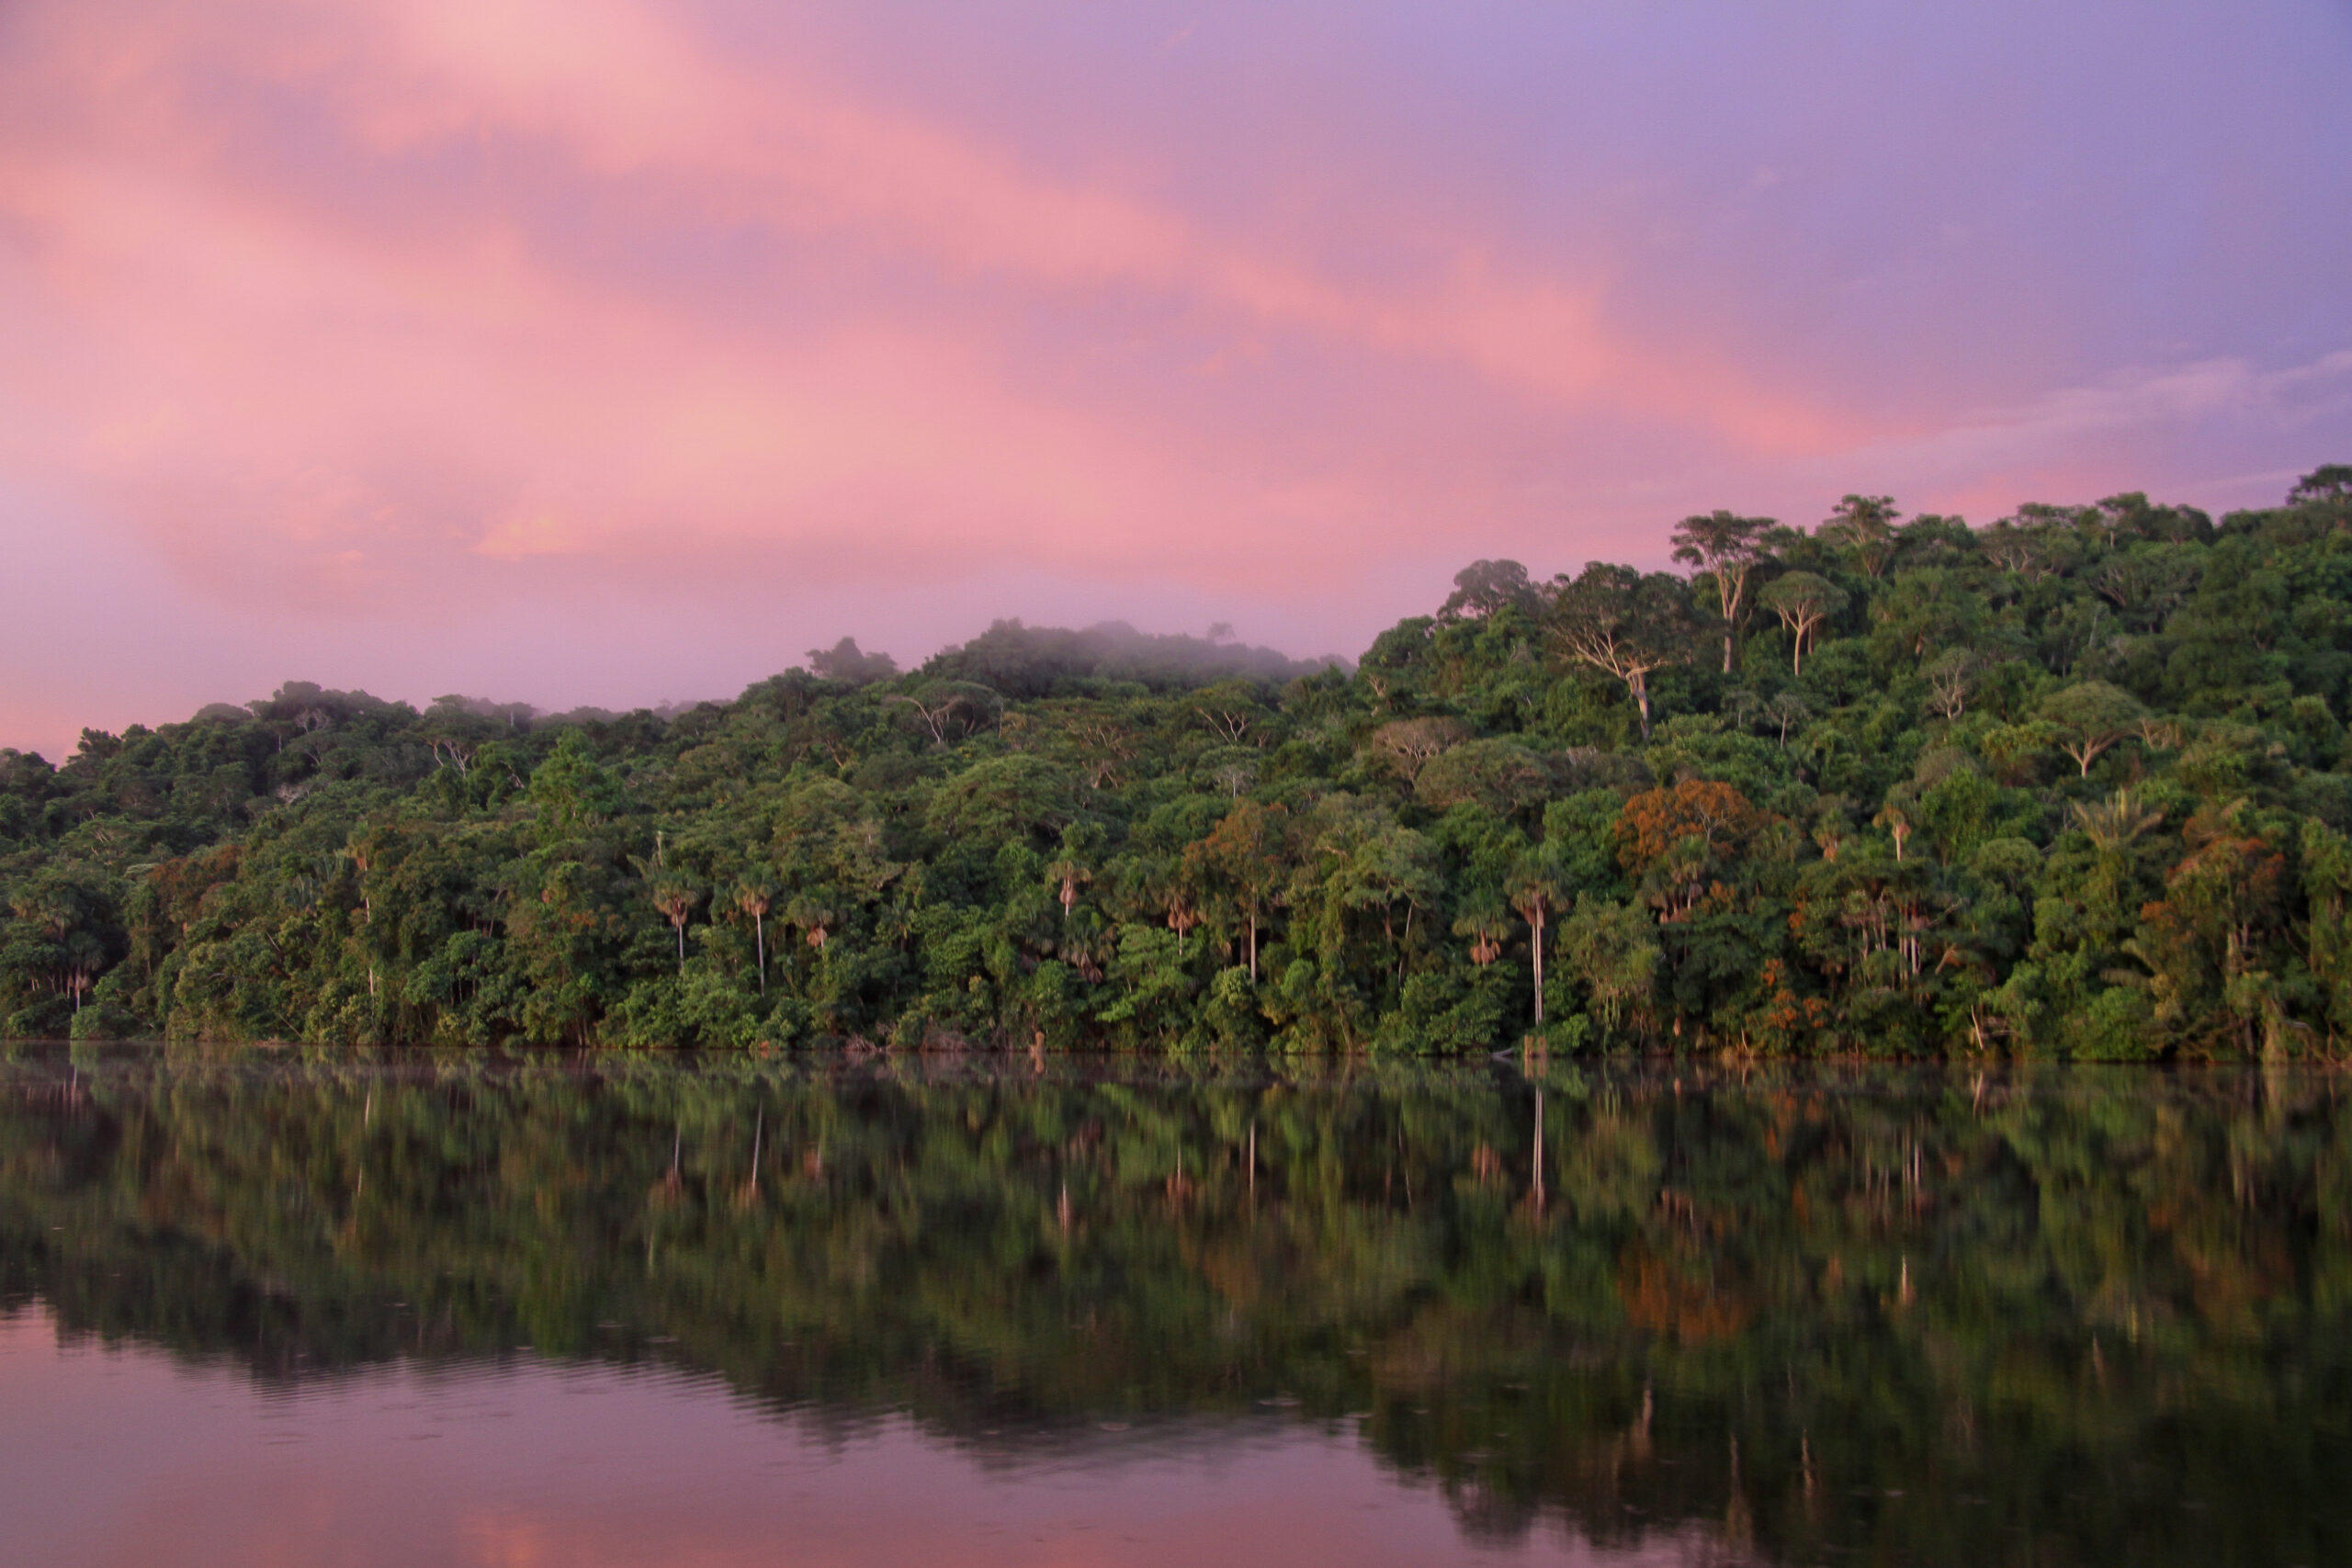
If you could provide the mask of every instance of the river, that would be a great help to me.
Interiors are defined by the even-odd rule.
[[[2352,1127],[2340,1077],[2324,1072],[1078,1059],[601,1056],[28,1045],[0,1062],[0,1563],[2314,1563],[2352,1561]]]

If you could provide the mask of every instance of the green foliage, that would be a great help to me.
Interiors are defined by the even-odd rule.
[[[88,733],[64,764],[0,751],[0,1030],[15,1035],[636,1045],[832,1043],[1439,1052],[1510,1044],[1539,1021],[1547,1039],[1591,1049],[2280,1057],[2338,1053],[2352,1037],[2343,842],[2352,829],[2352,513],[2337,468],[2321,468],[2278,509],[2211,520],[2130,493],[2082,507],[2028,506],[1982,530],[1854,494],[1814,534],[1726,512],[1685,518],[1674,539],[1693,580],[1598,563],[1541,582],[1510,560],[1474,563],[1439,609],[1383,633],[1353,671],[1212,640],[1000,625],[909,674],[847,641],[726,703],[659,713],[553,715],[448,696],[424,711],[303,683],[156,729]]]

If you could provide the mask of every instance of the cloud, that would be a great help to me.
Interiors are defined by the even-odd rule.
[[[1269,332],[1371,377],[1464,375],[1524,413],[1599,404],[1770,447],[1817,439],[1820,416],[1757,391],[1736,367],[1686,364],[1614,337],[1600,318],[1603,281],[1519,269],[1469,234],[1421,277],[1351,283],[1124,192],[1034,177],[977,138],[854,103],[771,58],[754,74],[720,60],[653,9],[623,4],[413,4],[317,9],[254,1],[140,28],[99,6],[38,15],[49,70],[91,87],[61,125],[8,127],[6,212],[32,239],[27,293],[83,330],[59,351],[85,367],[32,427],[98,489],[168,513],[173,535],[311,551],[333,564],[470,530],[478,552],[500,559],[617,547],[642,531],[819,535],[888,503],[949,530],[1026,516],[999,547],[1099,555],[1114,533],[1146,538],[1227,520],[1262,537],[1250,496],[1204,482],[1197,448],[1233,434],[1168,429],[1136,409],[1107,413],[1087,389],[1026,388],[1013,321],[1043,311],[1098,338],[1152,320],[1261,355]],[[708,300],[675,276],[614,276],[568,246],[655,224],[747,242],[792,284],[818,272],[830,319],[813,327],[747,287]],[[1295,464],[1271,493],[1360,506],[1368,491]],[[478,190],[486,145],[527,171],[522,189],[489,201]],[[910,275],[894,295],[856,276],[891,268]],[[353,175],[349,186],[309,177],[308,158]],[[440,190],[410,188],[450,159]],[[428,496],[420,469],[454,476]]]
[[[1943,429],[1839,454],[1838,462],[1850,472],[1903,474],[1916,485],[1963,491],[1982,504],[2008,505],[2025,498],[2016,487],[2034,480],[2075,486],[2055,493],[2078,495],[2099,468],[2114,472],[2107,455],[2117,444],[2143,447],[2218,422],[2256,422],[2271,428],[2307,429],[2352,407],[2352,348],[2327,353],[2302,364],[2263,369],[2241,357],[2223,357],[2166,367],[2125,368],[2088,385],[2056,388],[2014,408],[1964,412]],[[2193,477],[2222,489],[2273,480],[2288,469],[2250,476],[2205,474]]]
[[[1724,504],[1800,516],[1858,486],[1948,506],[2030,485],[2105,491],[2279,469],[2330,430],[2352,328],[2332,275],[2295,258],[2341,254],[2343,164],[2303,148],[2329,46],[2267,15],[2216,41],[2177,18],[2132,33],[2131,89],[2079,69],[2065,43],[2114,19],[2090,0],[1953,21],[1860,6],[1762,24],[1737,9],[1498,8],[1464,19],[1298,0],[1171,11],[557,0],[28,0],[0,12],[0,487],[40,501],[0,518],[0,547],[69,525],[87,535],[71,592],[99,602],[135,559],[158,639],[264,612],[344,633],[425,639],[509,660],[496,627],[620,614],[714,649],[708,689],[726,689],[780,615],[830,629],[841,606],[982,623],[1009,584],[1146,619],[1225,599],[1298,630],[1298,653],[1356,643],[1466,558],[1511,552],[1538,564],[1650,550],[1671,517]],[[645,659],[617,649],[565,665],[621,683]],[[28,615],[54,582],[0,588],[0,625]],[[2176,112],[2117,135],[2136,94]],[[1996,78],[2000,114],[1972,114],[1972,84]],[[1882,81],[1899,106],[1838,92],[1849,80]],[[2212,113],[2172,85],[2211,83]]]

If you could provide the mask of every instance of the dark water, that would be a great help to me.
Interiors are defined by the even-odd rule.
[[[1392,1563],[1428,1562],[2337,1563],[2352,1559],[2352,1120],[2335,1076],[2037,1070],[2002,1072],[1200,1066],[1083,1062],[578,1059],[23,1048],[0,1066],[0,1562],[10,1563]]]

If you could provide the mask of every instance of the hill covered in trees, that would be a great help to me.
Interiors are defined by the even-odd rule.
[[[907,673],[847,642],[725,703],[665,713],[557,715],[449,697],[424,710],[308,685],[122,737],[89,732],[64,765],[0,752],[0,1024],[9,1033],[372,1042],[1480,1049],[1538,1032],[1554,1049],[2140,1056],[2328,1054],[2352,1042],[2352,467],[2310,474],[2278,509],[2211,517],[2132,493],[2084,507],[2030,506],[1984,528],[1854,495],[1810,531],[1720,512],[1676,526],[1677,575],[1598,563],[1542,581],[1509,560],[1470,566],[1439,610],[1383,633],[1353,671],[1201,639],[1001,626]]]

